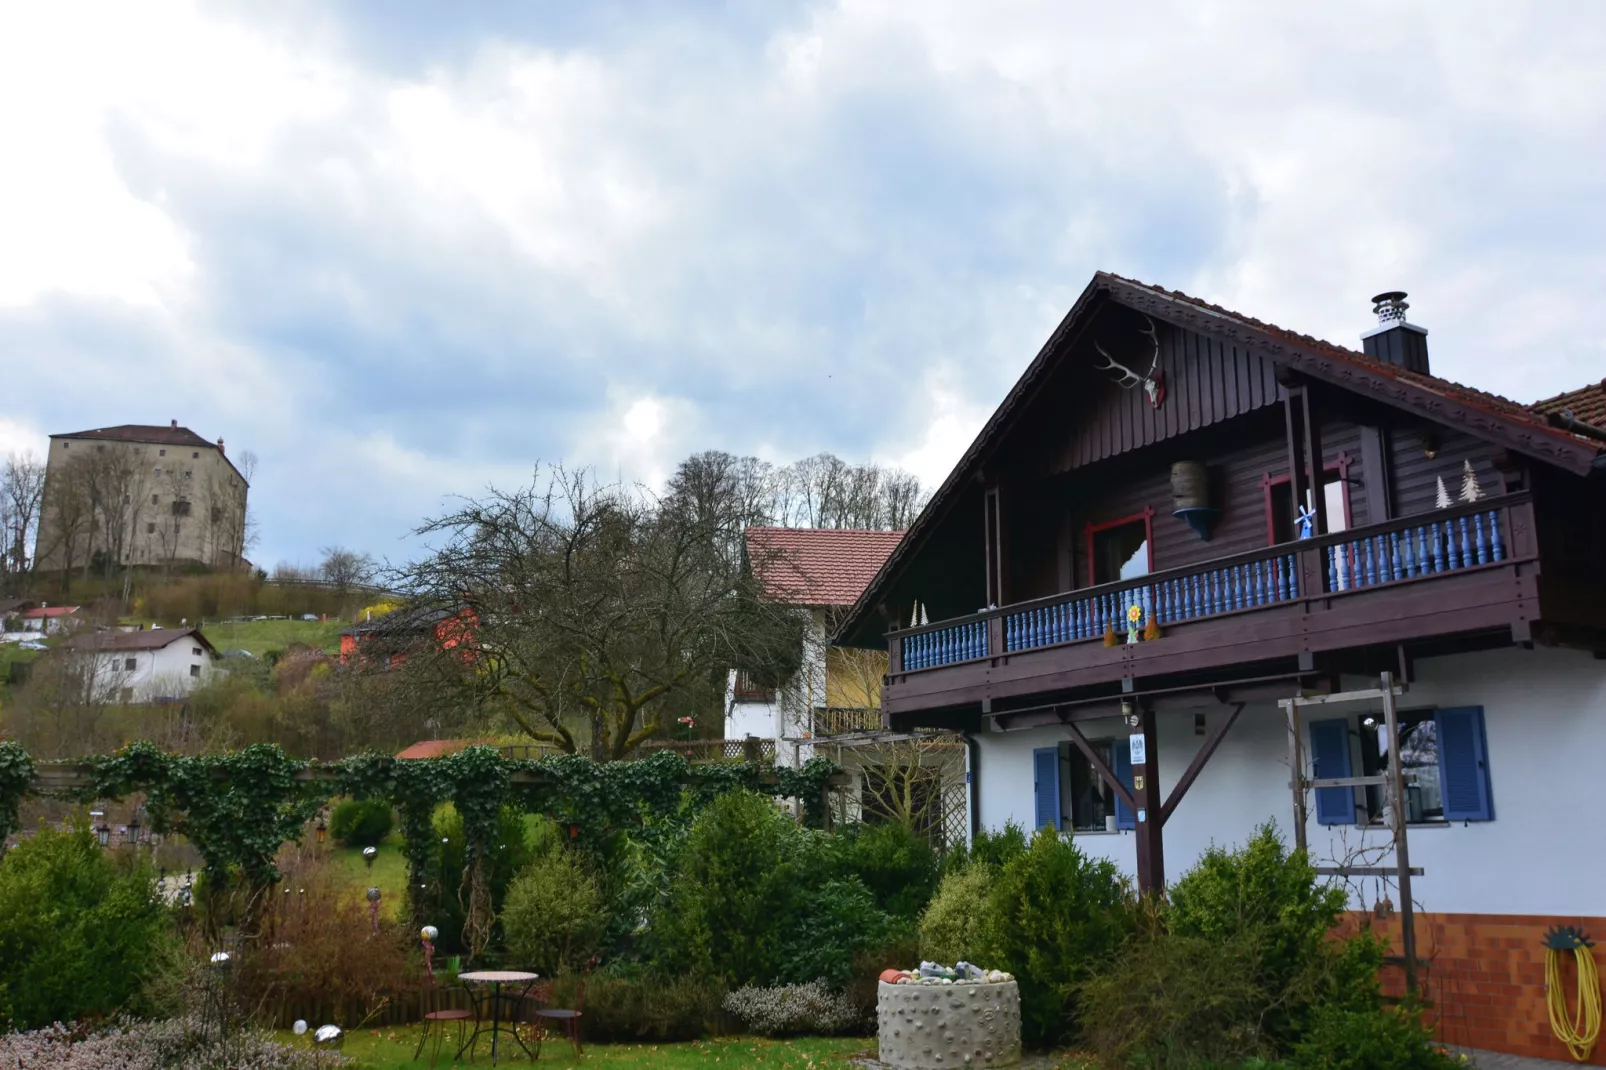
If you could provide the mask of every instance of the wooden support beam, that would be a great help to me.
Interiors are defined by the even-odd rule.
[[[1140,893],[1164,893],[1165,875],[1163,848],[1163,802],[1160,792],[1156,717],[1152,709],[1144,705],[1140,710],[1140,733],[1144,740],[1144,763],[1133,763],[1137,849],[1138,884]]]
[[[1403,770],[1400,752],[1400,736],[1392,673],[1384,672],[1381,676],[1384,720],[1389,744],[1389,784],[1390,814],[1397,871],[1397,882],[1401,898],[1402,950],[1405,960],[1405,981],[1408,996],[1415,997],[1417,993],[1416,946],[1414,927],[1414,909],[1408,847]]]
[[[1305,780],[1302,735],[1299,712],[1300,707],[1306,703],[1297,698],[1282,703],[1287,719],[1293,814],[1294,835],[1296,849],[1302,852],[1307,851],[1307,815],[1305,791],[1303,784]]]
[[[1083,754],[1095,772],[1105,784],[1109,786],[1124,804],[1135,811],[1137,807],[1137,803],[1131,791],[1120,781],[1080,730],[1073,722],[1066,722],[1065,726],[1069,732],[1072,741]],[[1118,740],[1115,745],[1121,745]]]
[[[1303,412],[1304,453],[1312,506],[1315,514],[1314,531],[1316,535],[1325,535],[1331,531],[1327,514],[1324,486],[1325,470],[1319,420],[1312,403],[1312,390],[1308,387],[1300,393]],[[1305,503],[1301,500],[1296,500],[1296,510]]]
[[[1159,819],[1161,826],[1167,821],[1244,708],[1244,703],[1233,704],[1229,713],[1213,728],[1162,806]]]

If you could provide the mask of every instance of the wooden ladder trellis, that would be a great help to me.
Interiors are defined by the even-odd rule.
[[[1424,875],[1423,868],[1410,866],[1398,714],[1396,700],[1407,688],[1395,682],[1392,672],[1381,672],[1378,688],[1311,696],[1298,696],[1278,701],[1287,715],[1295,839],[1298,850],[1307,851],[1307,820],[1306,793],[1311,790],[1379,786],[1387,788],[1394,866],[1341,866],[1315,867],[1319,875],[1345,877],[1394,877],[1399,888],[1403,962],[1407,993],[1412,999],[1418,995],[1418,962],[1411,878]],[[1385,775],[1337,778],[1313,778],[1305,775],[1305,758],[1301,729],[1300,710],[1305,707],[1381,700],[1388,739],[1389,770]]]

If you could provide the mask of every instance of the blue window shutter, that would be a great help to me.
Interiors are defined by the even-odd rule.
[[[1444,817],[1448,820],[1492,821],[1492,796],[1489,777],[1483,707],[1440,708],[1435,714],[1437,746]]]
[[[1059,830],[1061,813],[1058,751],[1058,747],[1034,748],[1033,759],[1035,790],[1035,828],[1049,827]]]
[[[1347,778],[1352,775],[1351,769],[1348,719],[1341,718],[1311,722],[1309,729],[1314,772],[1313,779],[1334,779]],[[1346,787],[1317,789],[1315,795],[1317,822],[1324,825],[1352,824],[1355,820],[1354,789]]]
[[[1112,759],[1112,770],[1121,782],[1130,792],[1133,788],[1133,770],[1130,758],[1130,746],[1126,739],[1118,739],[1111,745]],[[1122,829],[1136,829],[1135,813],[1116,795],[1117,828]]]

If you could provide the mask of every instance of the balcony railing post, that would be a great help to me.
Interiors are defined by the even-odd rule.
[[[1005,650],[1004,639],[1004,620],[1002,612],[995,614],[987,620],[987,656],[995,658],[1000,656]]]
[[[898,636],[891,636],[889,640],[889,672],[893,673],[905,671],[902,660],[903,638]]]

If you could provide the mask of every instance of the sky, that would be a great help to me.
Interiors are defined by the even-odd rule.
[[[250,498],[260,526],[259,563],[311,563],[331,543],[405,558],[409,530],[457,496],[527,481],[536,462],[562,461],[653,484],[691,451],[714,448],[785,462],[821,451],[898,466],[938,483],[1097,269],[1116,271],[1352,347],[1372,324],[1371,295],[1405,289],[1440,374],[1527,402],[1606,376],[1599,308],[1606,270],[1606,4],[1500,0],[1324,5],[1174,0],[1118,5],[1026,0],[608,2],[84,3],[0,0],[0,450],[45,450],[48,435],[120,423],[180,424],[260,458]]]

